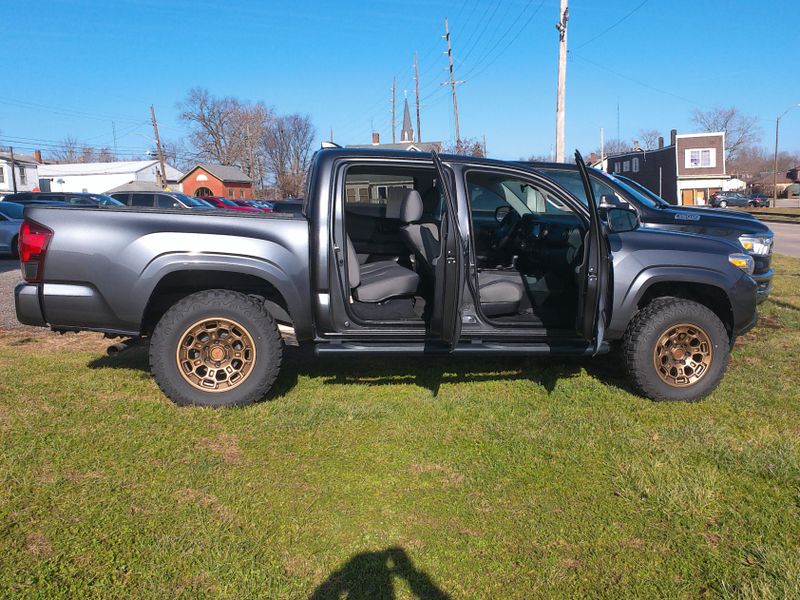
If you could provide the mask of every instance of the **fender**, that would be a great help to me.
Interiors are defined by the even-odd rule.
[[[661,282],[668,282],[702,284],[712,286],[719,289],[729,300],[733,304],[727,291],[733,287],[736,281],[724,273],[713,269],[689,266],[659,266],[644,269],[637,274],[625,289],[624,282],[616,281],[614,293],[615,295],[614,310],[608,332],[615,337],[621,337],[631,319],[638,309],[638,303],[650,287]]]
[[[181,271],[220,271],[228,273],[238,273],[258,277],[273,286],[283,297],[286,302],[289,314],[293,321],[298,338],[305,338],[311,335],[311,319],[309,302],[302,300],[303,296],[296,286],[290,273],[276,263],[267,259],[231,254],[184,252],[175,252],[158,256],[148,264],[137,279],[130,296],[137,301],[130,307],[140,328],[143,317],[150,298],[158,283],[169,274]]]

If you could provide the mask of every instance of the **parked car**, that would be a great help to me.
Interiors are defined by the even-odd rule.
[[[243,200],[232,200],[237,206],[244,208],[251,208],[259,212],[272,212],[271,208],[267,209],[260,206],[255,205],[254,201],[248,200]]]
[[[770,202],[770,197],[765,194],[751,194],[748,196],[751,201],[750,206],[758,208],[768,207]]]
[[[710,206],[717,208],[725,208],[729,206],[736,207],[752,207],[756,205],[754,201],[749,196],[739,192],[727,192],[722,191],[714,193],[710,196],[709,201]]]
[[[754,278],[758,285],[759,302],[765,301],[771,292],[773,273],[771,263],[773,248],[773,233],[768,226],[746,212],[702,207],[678,206],[670,204],[645,187],[631,179],[618,175],[612,175],[596,169],[588,169],[597,200],[612,203],[620,203],[635,209],[643,228],[688,232],[718,237],[740,246],[754,258]],[[550,163],[537,162],[527,164],[539,170],[569,190],[585,203],[586,197],[577,166],[560,163]]]
[[[199,197],[216,208],[235,210],[247,212],[263,212],[258,209],[248,206],[241,206],[232,200],[223,197],[205,196]]]
[[[83,209],[29,207],[19,236],[24,281],[15,288],[16,314],[22,323],[65,331],[91,330],[149,341],[150,366],[156,381],[167,396],[180,405],[230,406],[248,404],[267,395],[280,371],[284,330],[293,342],[314,345],[318,356],[419,355],[437,353],[460,355],[591,356],[607,352],[619,342],[632,385],[650,399],[694,401],[713,391],[724,374],[735,338],[751,329],[757,320],[753,259],[737,245],[719,237],[642,227],[633,207],[603,207],[604,221],[584,159],[576,152],[586,202],[540,172],[519,164],[470,157],[367,149],[323,149],[312,160],[304,214],[271,213],[256,221],[245,216],[167,211],[103,210],[87,216]],[[361,211],[363,186],[390,188],[383,213],[368,217]],[[86,242],[88,230],[106,232],[101,243]]]
[[[11,254],[14,258],[18,257],[18,236],[21,225],[23,221],[23,213],[25,205],[9,201],[7,202],[0,202],[0,253],[7,254]]]
[[[109,196],[101,194],[85,193],[47,192],[18,192],[20,193],[6,195],[2,201],[5,202],[13,202],[23,204],[40,203],[51,204],[55,203],[80,206],[118,206],[122,204],[117,200]]]
[[[272,208],[273,212],[284,213],[302,213],[303,205],[302,199],[288,199],[290,200],[272,201]]]
[[[272,203],[267,201],[261,200],[249,200],[245,201],[248,205],[261,210],[264,212],[273,212],[273,207]]]
[[[122,192],[112,193],[111,196],[125,205],[130,206],[164,208],[174,208],[208,210],[214,208],[211,204],[199,198],[176,192],[168,192]]]

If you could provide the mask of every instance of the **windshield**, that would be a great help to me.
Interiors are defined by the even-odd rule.
[[[627,178],[615,176],[609,174],[608,177],[613,180],[619,185],[634,195],[644,204],[652,208],[667,206],[670,204],[653,192],[638,182],[632,180]]]
[[[6,202],[0,202],[0,212],[6,216],[11,219],[22,219],[23,217],[24,206],[17,204]]]
[[[202,208],[212,207],[211,204],[199,198],[179,193],[171,194],[182,202],[187,206],[195,208],[204,207]]]
[[[83,197],[90,201],[87,203],[91,203],[103,206],[123,206],[123,203],[109,196],[101,194],[94,194],[87,196]],[[70,203],[79,204],[83,202],[77,201],[77,202],[71,199]]]
[[[591,183],[596,203],[601,203],[604,197],[613,204],[628,204],[632,201],[651,208],[655,208],[668,204],[661,199],[657,202],[616,177],[596,169],[589,169]],[[576,170],[548,169],[539,169],[548,177],[552,179],[565,188],[585,204],[588,203],[580,173]],[[621,189],[622,194],[603,179],[609,180]]]

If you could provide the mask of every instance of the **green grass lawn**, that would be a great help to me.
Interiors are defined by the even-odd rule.
[[[768,222],[800,223],[800,208],[786,207],[787,208],[778,207],[776,208],[749,208],[733,209],[748,212],[760,220]]]
[[[110,360],[92,336],[27,336],[22,332],[2,334],[0,344],[0,596],[75,597],[353,598],[712,597],[786,598],[800,595],[800,260],[777,257],[774,299],[761,307],[762,325],[737,344],[727,376],[712,397],[696,404],[653,403],[629,393],[615,361],[393,359],[318,360],[306,353],[291,352],[272,399],[242,410],[178,409],[162,396],[147,372],[144,348]]]

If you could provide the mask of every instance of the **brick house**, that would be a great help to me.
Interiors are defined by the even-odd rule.
[[[220,196],[235,199],[253,199],[253,186],[251,178],[237,167],[207,164],[198,164],[187,172],[180,180],[184,194],[196,196]]]
[[[683,205],[707,205],[710,195],[721,190],[730,176],[726,173],[725,156],[725,132],[678,134],[673,128],[669,146],[663,146],[663,140],[659,140],[659,148],[652,150],[637,149],[607,157],[607,167],[608,172],[625,176],[638,182],[671,203]]]

